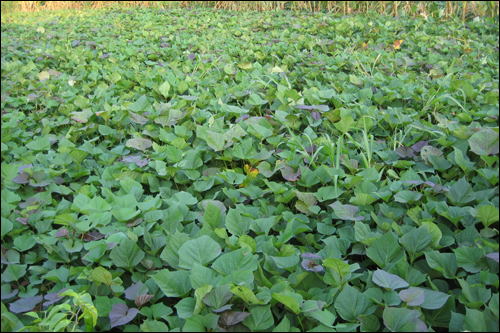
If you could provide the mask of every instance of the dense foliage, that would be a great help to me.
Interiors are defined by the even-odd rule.
[[[127,331],[413,331],[498,331],[498,226],[499,93],[498,26],[490,19],[477,19],[466,24],[422,18],[399,18],[283,12],[243,12],[136,9],[20,14],[2,17],[1,92],[1,145],[2,331],[120,330]]]

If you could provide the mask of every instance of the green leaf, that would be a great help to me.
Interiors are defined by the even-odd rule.
[[[422,308],[432,310],[441,309],[446,303],[447,302],[450,295],[445,294],[445,293],[432,290],[428,289],[419,288],[415,288],[415,289],[419,289],[423,291],[424,293],[424,302],[419,306]]]
[[[367,314],[367,310],[372,304],[368,296],[359,292],[356,288],[346,285],[335,301],[334,306],[340,316],[345,320],[350,322],[354,322],[358,321],[358,317],[364,314]]]
[[[398,289],[409,287],[409,283],[404,280],[398,276],[379,269],[378,269],[373,273],[372,281],[376,284],[387,289],[393,290]]]
[[[221,213],[221,209],[213,204],[212,203],[208,203],[205,210],[203,217],[203,225],[208,227],[210,230],[214,230],[218,225]]]
[[[486,227],[498,221],[499,221],[499,210],[493,205],[484,205],[479,207],[478,206],[476,213],[476,218],[480,220],[484,225]]]
[[[22,325],[20,321],[15,314],[9,312],[3,302],[1,304],[1,331],[4,332],[10,332],[15,331],[22,328],[25,325]]]
[[[211,131],[207,131],[208,135],[206,139],[208,146],[216,151],[222,151],[224,148],[225,141],[225,137],[224,134],[219,133]]]
[[[464,328],[463,326],[464,331],[475,332],[489,332],[491,331],[488,326],[488,320],[484,314],[484,311],[482,311],[475,309],[466,308],[466,313],[464,323]]]
[[[233,294],[237,296],[241,299],[247,304],[250,305],[260,304],[264,304],[267,303],[263,301],[258,299],[255,295],[252,290],[246,287],[242,286],[236,286],[230,290]]]
[[[394,195],[394,199],[396,202],[405,203],[412,203],[419,200],[422,196],[422,194],[417,192],[405,190],[401,191],[400,191]]]
[[[204,296],[203,301],[206,305],[214,309],[211,310],[217,310],[221,308],[231,299],[233,295],[230,291],[230,287],[228,283],[224,285],[221,285],[212,290]]]
[[[350,83],[351,83],[357,86],[362,86],[363,84],[363,82],[356,76],[351,74],[350,76],[349,74],[349,79]]]
[[[433,235],[429,233],[425,227],[421,227],[419,228],[414,228],[409,232],[406,233],[400,238],[399,243],[403,245],[408,252],[409,252],[413,262],[416,254],[420,252],[424,249],[429,245],[430,245],[432,241]]]
[[[361,332],[378,332],[380,327],[380,322],[378,317],[374,315],[368,315],[366,316],[362,316],[359,318],[362,325],[361,326]]]
[[[68,280],[70,272],[66,267],[62,266],[62,267],[53,270],[42,276],[42,278],[51,281],[58,283],[56,282],[64,282],[62,283],[68,282]]]
[[[474,285],[472,286],[467,282],[462,279],[457,279],[460,285],[462,290],[462,294],[460,294],[459,299],[460,302],[470,308],[476,309],[480,308],[488,302],[491,297],[491,290],[487,289],[482,285]]]
[[[453,184],[448,192],[444,192],[453,205],[458,206],[462,206],[465,204],[470,202],[475,199],[475,195],[470,185],[464,177]]]
[[[182,299],[174,306],[176,308],[177,312],[177,316],[182,319],[186,319],[192,316],[193,315],[196,304],[196,300],[191,297],[187,297]]]
[[[26,144],[26,147],[31,150],[36,151],[46,151],[50,149],[50,140],[48,136],[42,136],[44,137],[39,137],[36,139]]]
[[[267,103],[268,103],[268,101],[261,98],[259,95],[255,94],[250,94],[249,99],[248,97],[248,102],[250,105],[257,106],[263,105]]]
[[[499,317],[499,294],[497,293],[495,294],[493,294],[488,305],[488,307],[492,313],[496,316],[497,320]]]
[[[398,243],[397,238],[390,230],[384,235],[373,242],[371,246],[367,249],[366,254],[369,258],[375,262],[380,268],[384,269],[384,267],[390,263],[394,263],[398,261],[405,254]]]
[[[256,155],[257,152],[253,146],[253,142],[251,138],[247,138],[249,139],[244,140],[234,147],[233,152],[233,157],[235,157],[244,160],[248,160],[252,158]]]
[[[230,208],[227,214],[226,219],[226,227],[229,232],[234,235],[238,237],[247,233],[249,229],[252,218],[241,215],[239,209]]]
[[[339,131],[343,133],[347,133],[355,124],[355,122],[351,115],[346,115],[348,116],[342,117],[340,121],[334,124],[334,125]]]
[[[203,162],[201,158],[201,154],[195,150],[188,150],[187,152],[183,154],[183,158],[182,159],[176,166],[183,169],[196,169],[202,166]]]
[[[302,332],[296,327],[292,327],[290,322],[288,318],[285,316],[284,316],[281,322],[274,328],[272,332]]]
[[[257,263],[256,259],[252,256],[251,252],[245,249],[239,249],[234,251],[226,253],[221,256],[212,264],[212,268],[222,274],[226,276],[236,271],[241,270],[248,270],[255,271],[257,268]]]
[[[158,273],[152,276],[153,279],[159,287],[167,297],[184,297],[192,288],[189,277],[190,273],[191,272],[183,270],[175,271],[170,271],[166,269],[158,271]]]
[[[456,271],[458,267],[455,255],[454,253],[441,253],[437,251],[429,251],[425,253],[427,263],[430,267],[444,274],[445,278],[451,279],[456,277]]]
[[[160,255],[160,258],[166,261],[171,266],[176,269],[179,267],[179,252],[178,254],[179,249],[185,242],[189,240],[189,235],[182,233],[177,230],[172,235],[168,240],[166,245],[164,249]]]
[[[166,99],[169,96],[170,86],[169,82],[167,81],[166,81],[158,87],[159,91]]]
[[[31,235],[23,235],[15,237],[13,242],[14,244],[14,248],[21,252],[27,251],[28,250],[35,246],[36,242],[35,238]]]
[[[288,307],[290,309],[297,315],[301,313],[302,312],[300,308],[301,305],[303,301],[303,297],[300,295],[296,293],[290,292],[285,292],[287,291],[279,293],[274,293],[272,294],[272,298]]]
[[[487,128],[475,133],[470,137],[468,141],[472,151],[479,155],[493,155],[499,153],[499,134],[491,129]]]
[[[271,327],[274,323],[274,319],[272,313],[270,309],[271,305],[266,306],[256,306],[250,309],[251,315],[246,318],[243,322],[244,325],[248,327],[252,331],[259,331],[267,329]]]
[[[8,282],[17,281],[26,274],[26,271],[27,265],[22,265],[9,264],[6,268],[2,274],[2,279],[4,282]]]
[[[350,274],[350,265],[346,263],[340,259],[334,258],[328,258],[323,262],[323,266],[328,268],[326,273],[324,277],[324,282],[335,287],[339,287],[346,282],[342,281],[346,276],[346,275]]]
[[[386,306],[383,312],[383,317],[384,325],[392,332],[414,332],[417,326],[418,319],[421,315],[419,311],[415,310],[410,310],[406,308],[400,308],[388,307]]]
[[[141,113],[147,111],[149,111],[151,109],[151,105],[147,99],[148,98],[144,95],[143,95],[137,99],[133,104],[129,105],[128,104],[128,109],[132,111],[137,113]]]
[[[190,275],[190,282],[194,289],[197,289],[206,284],[214,286],[217,286],[219,282],[222,278],[222,276],[218,274],[212,269],[203,266],[197,263],[194,263],[191,270]]]
[[[480,264],[480,260],[483,258],[484,254],[482,249],[470,247],[461,247],[453,250],[455,253],[457,265],[462,268],[468,272],[473,273],[477,273],[481,271],[482,267]]]
[[[168,332],[168,325],[163,322],[157,320],[153,320],[148,319],[144,320],[140,327],[140,331],[143,332]]]
[[[119,221],[122,222],[126,222],[131,220],[138,216],[141,212],[140,210],[136,210],[128,207],[129,208],[125,208],[113,209],[111,211],[112,215]]]
[[[132,268],[136,266],[140,263],[143,258],[145,254],[139,247],[136,243],[131,240],[126,239],[119,245],[114,247],[109,255],[109,257],[114,263],[117,267]]]
[[[179,266],[190,270],[195,262],[203,266],[210,262],[218,256],[221,252],[221,248],[218,243],[208,236],[204,235],[196,239],[190,240],[186,242],[180,247],[178,251],[179,255]]]
[[[8,234],[13,228],[13,223],[2,216],[1,219],[1,238],[3,241],[4,236]]]

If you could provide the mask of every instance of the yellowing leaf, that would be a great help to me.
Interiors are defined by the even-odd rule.
[[[253,67],[252,63],[248,62],[243,62],[239,64],[236,66],[242,69],[252,69]]]
[[[394,49],[399,49],[403,40],[399,40],[395,41],[393,45]]]
[[[39,73],[38,72],[37,77],[41,80],[39,81],[43,81],[50,78],[50,76],[48,72],[49,71],[43,71]]]
[[[246,179],[240,184],[240,188],[249,186],[252,182],[252,181],[256,179],[259,173],[258,169],[253,168],[246,164],[244,168],[247,175]]]
[[[258,169],[257,169],[250,167],[247,163],[244,168],[246,173],[248,174],[246,175],[254,175],[255,177],[257,176],[259,172]]]

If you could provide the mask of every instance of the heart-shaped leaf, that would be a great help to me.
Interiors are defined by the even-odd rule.
[[[139,312],[139,310],[135,308],[129,308],[122,303],[112,305],[112,310],[110,311],[109,316],[111,323],[111,328],[118,326],[124,325],[134,319]]]

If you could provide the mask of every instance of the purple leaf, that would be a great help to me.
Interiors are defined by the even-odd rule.
[[[314,259],[303,259],[301,263],[302,267],[306,270],[308,271],[319,272],[323,270],[323,266],[314,263]]]
[[[314,110],[314,106],[302,105],[295,105],[294,107],[298,109],[305,110]]]
[[[140,307],[150,301],[154,296],[155,295],[145,294],[147,295],[142,295],[137,297],[135,300],[135,304],[139,307]]]
[[[317,121],[321,119],[321,114],[318,112],[315,111],[311,112],[311,117],[315,120]]]
[[[119,243],[117,242],[110,242],[112,243],[108,243],[107,246],[106,250],[111,250]]]
[[[55,303],[65,297],[66,296],[59,296],[59,294],[67,290],[67,288],[63,288],[63,289],[57,292],[54,292],[46,294],[44,298],[48,301],[46,303],[45,301],[42,305],[47,307]]]
[[[499,261],[499,252],[496,252],[488,254],[485,256],[487,257],[494,260],[498,263]]]
[[[237,121],[234,122],[238,122],[249,118],[249,116],[250,115],[246,114],[242,116],[235,120]]]
[[[52,180],[58,185],[60,185],[64,183],[65,182],[63,178],[61,177],[54,177]]]
[[[341,219],[344,220],[350,220],[355,221],[364,219],[364,216],[354,216],[358,210],[359,208],[355,206],[351,205],[343,205],[338,201],[336,201],[336,202],[330,205],[329,206],[334,209],[335,214]]]
[[[30,206],[40,205],[43,204],[43,201],[36,197],[28,197],[25,202],[19,203],[19,207],[22,209],[24,209]]]
[[[314,144],[311,146],[312,145],[305,147],[306,152],[311,155],[312,154],[317,150],[317,146]]]
[[[101,56],[100,57],[101,59],[105,59],[111,55],[108,53],[106,53]]]
[[[398,148],[394,151],[401,157],[404,158],[414,156],[414,150],[411,148],[403,146],[402,146]]]
[[[196,54],[189,54],[187,58],[190,60],[192,60],[196,58]]]
[[[420,152],[423,147],[428,145],[428,141],[420,141],[416,143],[410,147],[416,152]]]
[[[223,325],[232,326],[237,324],[241,322],[247,317],[251,314],[247,312],[227,311],[222,314],[220,318],[221,322]]]
[[[56,238],[62,237],[66,237],[69,233],[69,232],[66,228],[62,228],[58,230],[54,236]]]
[[[301,256],[304,258],[321,259],[323,258],[319,255],[311,253],[303,253]]]
[[[232,308],[233,304],[229,304],[225,305],[217,309],[212,309],[212,311],[218,313],[218,312],[222,312],[228,310],[230,310]]]
[[[50,179],[45,179],[45,173],[41,171],[36,171],[38,172],[34,172],[33,177],[29,182],[29,185],[33,187],[44,187],[48,185],[50,185],[51,182]]]
[[[38,296],[22,298],[13,303],[10,304],[10,311],[14,313],[21,313],[28,312],[32,310],[43,300],[43,296],[40,295]]]
[[[152,141],[148,139],[136,138],[132,139],[129,139],[126,143],[126,147],[131,147],[140,150],[144,152],[145,151],[152,146]]]
[[[125,291],[125,298],[129,299],[130,300],[136,300],[137,297],[147,294],[149,288],[140,281],[137,283],[133,284],[128,288]]]
[[[1,301],[10,299],[14,297],[18,294],[19,290],[17,289],[15,289],[10,292],[10,287],[9,289],[9,293],[2,291],[1,297]],[[8,285],[9,287],[11,286],[9,285]]]
[[[419,306],[424,303],[425,299],[425,295],[422,289],[411,288],[410,289],[406,289],[399,292],[399,295],[402,301],[406,302],[408,306]]]
[[[425,323],[422,319],[418,318],[417,321],[416,325],[415,332],[428,332],[428,328]]]
[[[95,231],[90,231],[92,232],[88,232],[84,235],[83,240],[88,242],[89,241],[96,241],[101,239],[105,237],[104,236],[102,233]]]
[[[28,220],[29,222],[29,218],[16,218],[16,222],[17,221],[22,224],[24,225],[28,225],[29,224]]]
[[[138,167],[143,167],[147,165],[148,164],[148,160],[146,159],[142,159],[141,156],[126,156],[122,158],[123,162],[131,163],[135,163]]]
[[[29,181],[30,177],[28,173],[24,172],[22,172],[22,173],[13,178],[12,181],[18,184],[25,184],[29,183]]]
[[[24,171],[25,169],[29,168],[33,168],[33,165],[31,164],[27,164],[29,165],[23,165],[19,167],[18,168],[18,172],[20,173]]]
[[[433,187],[433,192],[436,193],[448,192],[449,190],[449,188],[445,187],[440,184],[435,184]]]
[[[405,183],[407,183],[415,185],[419,185],[423,183],[423,181],[411,180],[409,181],[403,181],[403,185]]]
[[[128,308],[123,302],[118,304],[114,304],[110,313],[109,312],[109,316],[111,323],[111,328],[122,325],[126,324],[135,318],[135,317],[140,311],[136,308]]]
[[[291,167],[287,166],[286,166],[281,169],[282,176],[287,180],[290,181],[298,181],[300,177],[301,173],[301,172],[299,168],[297,173],[293,173],[293,169]]]

